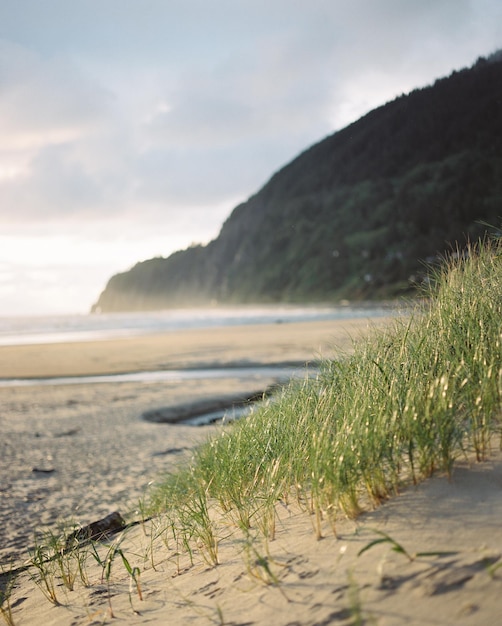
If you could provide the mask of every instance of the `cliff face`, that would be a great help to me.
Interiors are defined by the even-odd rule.
[[[140,262],[129,271],[113,276],[93,308],[105,311],[141,310],[203,304],[287,301],[335,301],[341,298],[366,298],[389,297],[412,289],[424,273],[424,262],[483,233],[486,223],[498,226],[502,215],[502,59],[500,53],[428,86],[400,97],[306,150],[272,177],[259,192],[233,210],[216,239],[205,246],[195,246],[166,257]]]

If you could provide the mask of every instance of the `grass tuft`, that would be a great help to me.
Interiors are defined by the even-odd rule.
[[[225,426],[220,435],[199,448],[190,463],[171,474],[152,494],[149,513],[167,513],[186,545],[202,545],[207,562],[217,564],[217,534],[210,512],[215,510],[244,532],[255,526],[268,539],[273,539],[276,502],[295,498],[312,518],[315,534],[320,539],[327,521],[335,533],[338,515],[355,517],[363,510],[376,506],[399,490],[403,484],[421,481],[439,470],[451,475],[456,459],[472,451],[480,462],[488,456],[495,436],[500,437],[502,374],[502,258],[500,241],[484,241],[470,247],[466,254],[451,258],[432,274],[422,305],[412,316],[397,318],[391,327],[355,344],[352,354],[321,363],[318,377],[293,382],[247,418]]]

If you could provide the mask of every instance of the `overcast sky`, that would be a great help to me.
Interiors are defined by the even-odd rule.
[[[112,274],[127,269],[138,261],[213,239],[235,205],[256,192],[270,176],[305,148],[385,102],[472,63],[502,46],[502,1],[493,0],[0,0],[0,315],[87,312]]]

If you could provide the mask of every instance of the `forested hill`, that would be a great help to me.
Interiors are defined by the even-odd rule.
[[[136,310],[219,303],[336,301],[342,299],[391,297],[412,289],[424,274],[424,264],[457,244],[464,245],[467,237],[477,238],[485,228],[480,221],[499,226],[502,214],[502,56],[500,52],[486,59],[479,59],[475,65],[375,109],[356,122],[316,144],[278,171],[259,192],[233,210],[216,239],[205,246],[194,246],[165,258],[156,258],[139,263],[130,270],[112,277],[92,310],[111,311]]]

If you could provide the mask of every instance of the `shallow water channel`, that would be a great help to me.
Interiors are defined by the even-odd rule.
[[[29,378],[0,379],[0,387],[21,387],[79,385],[138,383],[150,384],[166,382],[170,384],[198,380],[212,380],[230,378],[262,381],[267,378],[274,381],[272,385],[251,397],[230,397],[208,400],[192,406],[187,410],[182,407],[167,407],[145,412],[141,417],[147,421],[157,423],[180,423],[193,426],[202,426],[223,420],[231,421],[248,415],[256,402],[262,400],[264,395],[268,395],[271,389],[285,384],[293,378],[303,378],[316,373],[316,368],[285,366],[250,366],[246,367],[201,368],[172,370],[144,371],[105,375]]]

